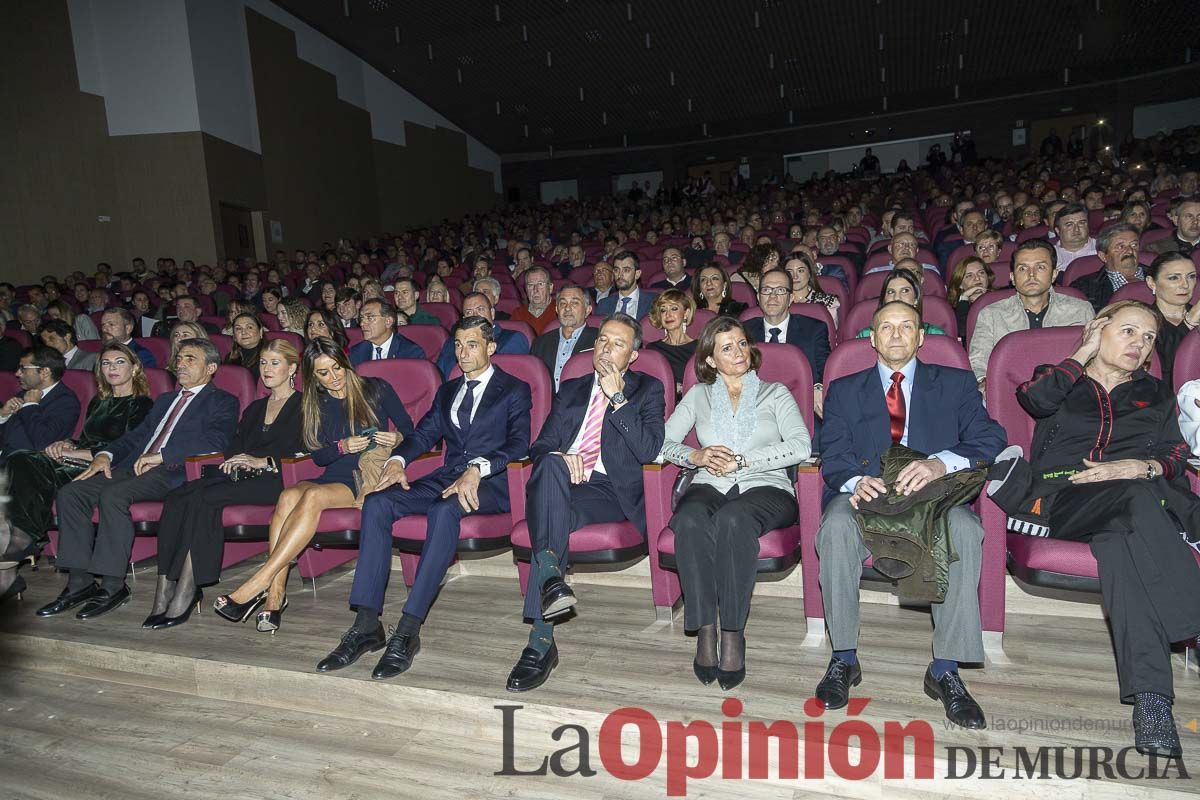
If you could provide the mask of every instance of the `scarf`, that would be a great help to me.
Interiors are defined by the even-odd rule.
[[[757,425],[757,406],[756,399],[761,383],[755,371],[749,371],[743,376],[741,397],[735,414],[724,380],[719,377],[712,385],[710,394],[712,426],[717,440],[712,443],[727,446],[736,453],[741,452],[754,435]]]

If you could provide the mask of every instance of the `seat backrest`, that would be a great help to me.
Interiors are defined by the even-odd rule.
[[[217,348],[223,362],[229,355],[233,346],[232,337],[224,334],[217,333],[209,335],[209,338]]]
[[[212,380],[215,386],[231,394],[237,398],[239,406],[239,415],[254,400],[257,390],[256,382],[252,374],[247,368],[234,364],[219,364]]]
[[[840,279],[827,275],[822,275],[817,277],[819,290],[832,295],[838,298],[840,308],[846,308],[849,304],[850,292]]]
[[[94,373],[90,370],[66,369],[63,374],[61,382],[77,396],[80,406],[80,413],[72,437],[76,439],[80,436],[87,413],[88,406],[92,399],[97,393]]]
[[[1073,259],[1064,272],[1061,285],[1068,287],[1077,279],[1097,272],[1104,266],[1099,256],[1093,255],[1088,255]]]
[[[659,380],[663,387],[665,416],[669,417],[675,409],[674,375],[669,363],[662,354],[642,347],[637,358],[630,366],[633,371],[650,375]],[[564,381],[593,373],[593,352],[586,352],[573,355],[564,366],[560,381]],[[542,364],[543,372],[546,367]]]
[[[429,411],[436,393],[442,382],[441,376],[437,369],[431,362],[415,359],[384,359],[364,362],[355,369],[361,377],[374,377],[382,379],[393,387],[402,403],[415,424]]]
[[[448,331],[440,326],[424,325],[408,325],[397,328],[397,333],[420,347],[424,353],[426,358],[432,361],[436,360],[449,336]]]
[[[1186,335],[1180,343],[1175,354],[1173,374],[1173,389],[1177,394],[1180,387],[1189,380],[1200,379],[1200,335],[1193,332]]]
[[[729,286],[730,295],[735,301],[746,304],[749,306],[757,306],[757,295],[753,287],[746,283],[741,281],[730,281]]]
[[[269,331],[264,335],[266,340],[271,340],[280,339],[290,342],[297,350],[302,358],[306,344],[301,335],[293,332],[279,331]]]
[[[793,395],[810,435],[814,433],[814,396],[811,366],[803,352],[797,347],[780,343],[760,343],[755,345],[763,355],[758,375],[761,380],[785,384]],[[685,395],[697,382],[695,370],[695,356],[687,364],[684,376],[683,391]]]
[[[452,303],[423,303],[419,306],[421,310],[426,311],[436,317],[439,321],[442,327],[448,330],[457,322],[460,316],[458,311]]]
[[[521,321],[507,320],[503,320],[498,323],[503,330],[515,332],[521,334],[525,339],[527,343],[531,346],[536,335],[531,327],[528,323]]]
[[[1018,244],[1033,238],[1047,238],[1050,229],[1046,225],[1042,224],[1028,228],[1018,232],[1016,242]]]
[[[150,396],[155,399],[162,394],[169,393],[175,390],[176,382],[173,374],[165,369],[155,368],[146,368],[144,371],[146,375],[150,391]]]
[[[554,387],[550,380],[550,373],[546,371],[546,365],[536,356],[512,355],[501,353],[492,357],[492,363],[529,387],[529,443],[533,443],[542,431],[542,427],[546,422],[546,417],[550,416],[550,405],[554,399]],[[450,373],[449,381],[462,377],[462,371],[456,366]]]
[[[825,383],[828,387],[834,380],[866,369],[877,363],[878,358],[869,338],[846,340],[833,350],[827,360],[825,370]],[[967,370],[971,369],[969,359],[965,351],[956,339],[948,336],[926,336],[917,356],[923,362]]]
[[[924,298],[923,305],[923,321],[934,326],[941,328],[950,338],[958,338],[958,325],[955,311],[944,298],[930,295]]]
[[[6,402],[10,399],[18,394],[21,390],[19,381],[14,373],[0,373],[0,404]]]
[[[158,368],[164,369],[170,364],[171,347],[170,340],[164,337],[135,337],[134,341],[141,345],[153,355]]]
[[[873,300],[877,301],[886,279],[890,272],[886,271],[881,271],[862,276],[852,296],[852,302],[856,304],[865,300]],[[922,279],[922,288],[925,296],[946,296],[945,284],[937,275],[925,269]]]
[[[830,347],[836,346],[839,340],[839,330],[827,308],[823,304],[815,303],[793,303],[790,307],[790,313],[802,315],[820,321],[826,325]],[[755,306],[747,309],[739,316],[739,320],[744,321],[754,318],[763,317],[762,308]]]

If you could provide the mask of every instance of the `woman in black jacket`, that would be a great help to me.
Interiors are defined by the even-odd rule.
[[[732,298],[729,277],[719,263],[713,262],[700,270],[693,282],[693,295],[697,308],[713,312],[719,316],[731,316],[735,318],[748,308],[746,304],[737,301]]]
[[[187,621],[192,610],[203,598],[199,587],[219,581],[224,545],[222,513],[226,505],[255,504],[275,505],[283,489],[279,468],[281,459],[301,451],[301,395],[295,390],[294,379],[299,366],[299,352],[286,340],[270,340],[260,349],[257,373],[270,394],[247,405],[226,458],[220,466],[220,474],[192,480],[165,496],[158,534],[158,582],[152,610],[142,627],[157,629],[172,627]],[[278,628],[278,610],[272,623]],[[262,472],[251,477],[249,470]],[[238,481],[229,477],[237,472]]]
[[[1146,373],[1162,320],[1153,308],[1132,299],[1108,305],[1085,328],[1080,346],[1071,357],[1058,364],[1039,367],[1032,379],[1018,388],[1017,400],[1037,421],[1030,456],[1036,496],[1024,520],[1037,516],[1053,538],[1088,541],[1099,565],[1102,601],[1114,638],[1121,702],[1134,704],[1133,721],[1137,751],[1176,759],[1182,751],[1171,714],[1173,691],[1169,644],[1195,637],[1200,631],[1200,569],[1192,551],[1200,531],[1200,500],[1188,490],[1186,471],[1188,448],[1180,433],[1172,387]]]

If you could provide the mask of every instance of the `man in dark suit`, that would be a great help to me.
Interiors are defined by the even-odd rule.
[[[379,619],[391,569],[393,522],[407,515],[426,514],[428,522],[420,563],[399,623],[372,675],[376,679],[391,678],[408,670],[420,649],[420,629],[455,553],[462,517],[473,513],[494,514],[510,511],[506,465],[527,455],[530,439],[531,392],[528,385],[491,364],[496,349],[493,324],[483,317],[474,316],[462,318],[453,328],[456,358],[464,376],[442,384],[428,413],[421,419],[413,434],[395,449],[374,492],[366,496],[362,511],[360,553],[349,604],[357,610],[356,621],[335,649],[316,666],[320,673],[340,669],[354,663],[363,653],[384,646],[384,631]],[[410,484],[404,468],[444,440],[444,466]]]
[[[670,247],[663,250],[661,258],[664,272],[664,279],[652,284],[652,288],[663,290],[674,288],[686,292],[690,291],[692,282],[692,276],[686,272],[684,258],[679,248]]]
[[[81,350],[77,345],[75,332],[72,326],[62,319],[52,319],[43,323],[39,330],[39,338],[42,343],[54,349],[63,356],[67,369],[92,370],[98,359],[98,353]]]
[[[56,600],[37,610],[37,616],[53,616],[83,604],[76,616],[81,619],[96,618],[128,602],[131,594],[124,580],[135,535],[129,507],[135,502],[158,500],[185,482],[184,464],[189,456],[224,451],[231,441],[238,419],[238,401],[234,396],[210,384],[220,362],[220,353],[210,340],[194,338],[181,341],[175,370],[180,390],[160,395],[142,423],[113,442],[105,451],[96,454],[89,468],[60,490],[56,496],[60,533],[56,566],[69,573],[68,583]],[[91,516],[99,508],[100,524],[94,529]],[[94,574],[102,577],[99,586],[94,581]]]
[[[569,566],[568,549],[570,533],[588,524],[630,521],[646,536],[645,508],[641,476],[642,466],[656,459],[664,440],[664,386],[654,377],[627,370],[641,347],[640,326],[631,316],[617,313],[605,321],[598,334],[593,355],[594,374],[563,382],[548,418],[530,452],[534,467],[527,491],[527,516],[531,545],[531,571],[523,614],[534,622],[528,644],[507,679],[508,691],[528,691],[543,684],[559,660],[551,620],[575,605],[575,596],[562,578]]]
[[[25,350],[20,357],[17,369],[21,392],[6,401],[0,409],[0,467],[4,467],[11,453],[18,450],[43,450],[51,443],[69,438],[79,418],[80,403],[76,395],[60,382],[66,368],[64,359],[58,351],[45,345],[38,345]]]
[[[636,253],[626,250],[616,254],[611,260],[615,290],[596,303],[595,312],[607,318],[616,312],[627,314],[639,321],[647,315],[658,293],[640,289],[639,284],[641,274],[639,258]]]
[[[554,383],[557,393],[563,367],[572,355],[593,349],[598,331],[595,327],[586,327],[586,321],[592,310],[589,293],[582,287],[570,284],[561,289],[556,300],[556,311],[560,326],[536,337],[530,350],[531,354],[537,356],[545,363]]]
[[[497,354],[525,355],[529,353],[529,344],[524,334],[513,330],[506,330],[496,323],[493,316],[494,310],[488,296],[482,292],[470,292],[462,298],[462,319],[473,316],[481,317],[493,324]],[[439,353],[436,364],[444,379],[448,378],[456,363],[456,345],[453,339],[448,339]]]
[[[408,358],[425,359],[425,353],[418,345],[405,337],[396,330],[397,314],[395,308],[383,299],[372,299],[362,303],[359,314],[359,321],[364,339],[351,347],[349,357],[352,365],[356,367],[367,361],[398,358]]]
[[[762,274],[758,295],[758,301],[764,317],[748,319],[744,326],[747,334],[753,342],[780,342],[794,345],[802,350],[809,362],[814,380],[815,406],[819,416],[822,407],[823,375],[825,364],[831,350],[827,326],[818,320],[798,314],[789,313],[793,282],[790,274],[782,269],[774,269]]]
[[[1006,433],[984,410],[973,372],[923,363],[915,357],[924,339],[919,312],[904,302],[894,301],[875,311],[870,340],[879,357],[876,365],[835,381],[830,388],[821,437],[822,472],[826,483],[825,509],[817,537],[821,580],[833,656],[814,696],[830,709],[846,706],[850,688],[862,681],[857,652],[859,621],[859,587],[863,561],[869,556],[855,513],[860,503],[888,493],[881,476],[881,456],[896,443],[930,455],[902,469],[892,490],[910,494],[950,472],[989,466],[1006,444]],[[934,624],[933,659],[924,677],[924,692],[942,701],[949,721],[968,728],[986,728],[984,714],[957,673],[959,661],[983,662],[984,654],[978,597],[983,531],[978,517],[965,506],[957,506],[948,513],[951,544],[958,558],[950,564],[945,602],[931,604]]]
[[[1104,265],[1102,269],[1074,280],[1070,287],[1082,291],[1097,312],[1107,305],[1117,290],[1129,283],[1145,280],[1145,273],[1138,260],[1139,230],[1130,223],[1116,223],[1102,230],[1096,239],[1096,253]]]
[[[152,334],[157,337],[169,337],[171,327],[177,322],[189,322],[199,324],[210,334],[218,334],[222,331],[220,326],[202,320],[202,310],[197,300],[189,295],[180,295],[174,299],[175,319],[166,319],[156,325]]]
[[[135,327],[136,321],[132,314],[126,309],[114,307],[106,310],[101,319],[101,333],[105,341],[113,340],[126,345],[138,356],[142,363],[143,368],[159,368],[153,355],[147,349],[132,338]],[[162,368],[169,366],[164,364]]]

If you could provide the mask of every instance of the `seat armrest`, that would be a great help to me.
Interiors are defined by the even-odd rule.
[[[525,519],[526,507],[526,491],[528,482],[532,472],[532,458],[527,457],[509,462],[506,469],[511,517],[514,526],[520,521]]]
[[[224,457],[223,453],[217,452],[212,453],[200,454],[187,457],[185,464],[185,474],[187,480],[195,480],[201,477],[201,468],[206,465],[211,464],[220,464],[224,462]]]
[[[315,464],[310,454],[300,454],[283,458],[280,463],[280,470],[283,483],[285,487],[290,487],[301,481],[308,480],[318,477],[323,473],[323,468]]]
[[[421,478],[427,476],[444,465],[445,450],[441,449],[434,449],[419,456],[406,466],[406,474],[410,480]]]
[[[668,525],[673,512],[671,506],[674,483],[682,470],[679,466],[669,463],[655,463],[642,466],[642,476],[648,537],[651,543],[656,542],[659,532]]]

